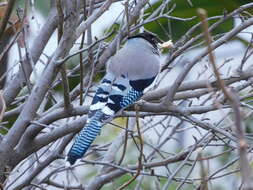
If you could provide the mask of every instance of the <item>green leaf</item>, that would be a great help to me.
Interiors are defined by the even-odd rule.
[[[220,15],[221,16],[229,13],[240,6],[245,4],[251,2],[250,0],[230,0],[229,3],[225,0],[214,0],[210,1],[196,0],[191,0],[192,5],[189,4],[189,1],[185,0],[175,1],[177,0],[172,0],[170,6],[165,9],[164,13],[168,12],[172,8],[170,7],[176,6],[172,12],[169,16],[172,16],[182,18],[190,18],[198,15],[197,10],[198,8],[202,8],[206,10],[208,14],[208,17],[216,16]],[[162,18],[154,22],[146,24],[145,28],[153,32],[158,34],[162,39],[167,40],[166,31],[171,35],[171,37],[174,41],[177,40],[188,31],[191,27],[199,22],[199,18],[197,17],[190,21],[182,21],[164,18]],[[229,19],[229,20],[225,22],[219,26],[212,32],[212,35],[224,33],[232,29],[233,27],[233,19]],[[151,8],[147,9],[145,13],[151,13],[159,6],[160,6],[163,1],[159,1],[154,4]],[[209,25],[210,25],[218,20],[209,21]],[[253,9],[249,9],[248,12],[253,12]],[[198,29],[197,33],[201,32]]]

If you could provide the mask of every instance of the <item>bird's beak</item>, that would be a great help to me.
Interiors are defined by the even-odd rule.
[[[158,43],[159,48],[164,49],[168,49],[173,47],[173,43],[170,39],[169,41],[161,43]]]

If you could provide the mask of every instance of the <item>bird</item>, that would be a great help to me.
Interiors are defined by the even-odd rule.
[[[68,153],[66,160],[72,165],[84,155],[101,130],[102,126],[109,122],[114,118],[116,114],[138,101],[144,94],[144,90],[148,88],[153,82],[159,73],[160,71],[160,56],[159,43],[163,42],[155,34],[145,31],[128,37],[126,42],[118,52],[107,61],[106,66],[106,73],[99,84],[92,101],[90,107],[87,120],[86,125],[75,138],[74,143]]]

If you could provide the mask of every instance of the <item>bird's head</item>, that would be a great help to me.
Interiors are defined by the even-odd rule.
[[[168,42],[164,42],[155,34],[150,32],[144,31],[144,32],[128,37],[128,39],[138,38],[142,38],[148,41],[154,48],[158,49],[158,47],[161,49],[172,48],[173,46],[173,44],[171,40],[167,41]]]
[[[158,48],[158,44],[161,43],[163,43],[163,41],[156,35],[150,32],[144,31],[144,32],[128,37],[128,39],[138,38],[142,38],[146,40],[151,44],[154,46],[152,47]]]

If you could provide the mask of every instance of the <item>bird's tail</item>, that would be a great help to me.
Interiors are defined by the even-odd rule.
[[[67,156],[67,160],[72,166],[76,161],[77,159],[82,158],[90,146],[93,141],[94,141],[96,137],[100,132],[102,125],[103,125],[101,121],[101,114],[96,114],[94,118],[93,116],[76,138],[74,143],[71,148]]]

